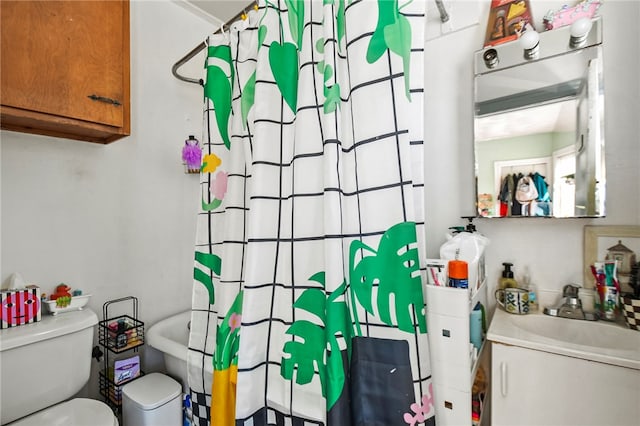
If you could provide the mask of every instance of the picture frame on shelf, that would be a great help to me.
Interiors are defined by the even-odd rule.
[[[607,254],[607,250],[620,242],[635,253],[636,257],[640,257],[640,225],[588,225],[584,227],[584,246],[583,269],[584,280],[583,287],[589,289],[595,288],[593,275],[590,268],[595,262],[604,260]],[[623,288],[622,292],[629,291],[629,288]]]

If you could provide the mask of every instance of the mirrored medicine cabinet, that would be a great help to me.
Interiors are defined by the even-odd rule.
[[[539,45],[528,51],[517,41],[483,49],[474,55],[474,142],[477,216],[490,218],[507,217],[601,217],[605,215],[604,97],[602,65],[602,18],[592,19],[592,27],[584,40],[577,44],[571,38],[569,26],[540,33]]]

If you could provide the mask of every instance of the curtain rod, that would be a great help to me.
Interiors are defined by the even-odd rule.
[[[178,73],[178,69],[204,49],[207,47],[206,42],[203,41],[178,61],[172,66],[172,74],[178,79],[185,82],[203,85],[204,83],[202,79],[196,79],[183,76]],[[246,11],[257,6],[257,2],[254,0],[245,8],[221,26],[214,34],[220,33],[225,26],[229,27],[233,23],[241,19],[246,19]],[[449,19],[449,15],[446,10],[442,1],[443,0],[434,0],[441,16],[441,21],[446,23]]]
[[[444,23],[448,21],[449,19],[449,15],[444,5],[443,0],[435,0],[435,2],[441,18],[441,22]]]
[[[173,75],[178,79],[185,82],[203,85],[204,83],[202,79],[196,79],[184,76],[178,73],[178,69],[207,47],[207,43],[203,41],[175,63],[171,70]],[[258,5],[254,0],[245,8],[229,20],[221,25],[221,27],[214,34],[220,33],[226,25],[227,28],[233,23],[241,19],[246,19],[246,11]]]

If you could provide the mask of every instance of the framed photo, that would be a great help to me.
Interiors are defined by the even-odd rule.
[[[605,259],[608,249],[620,243],[625,246],[636,254],[636,259],[640,258],[640,226],[628,225],[594,226],[588,225],[584,227],[584,261],[583,265],[584,271],[584,288],[594,288],[594,278],[590,268],[596,261],[601,261]]]

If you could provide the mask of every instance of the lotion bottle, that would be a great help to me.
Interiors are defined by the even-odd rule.
[[[500,289],[511,288],[517,288],[517,283],[514,278],[514,274],[511,268],[514,264],[507,262],[501,263],[504,267],[501,278],[499,279],[498,286]]]

